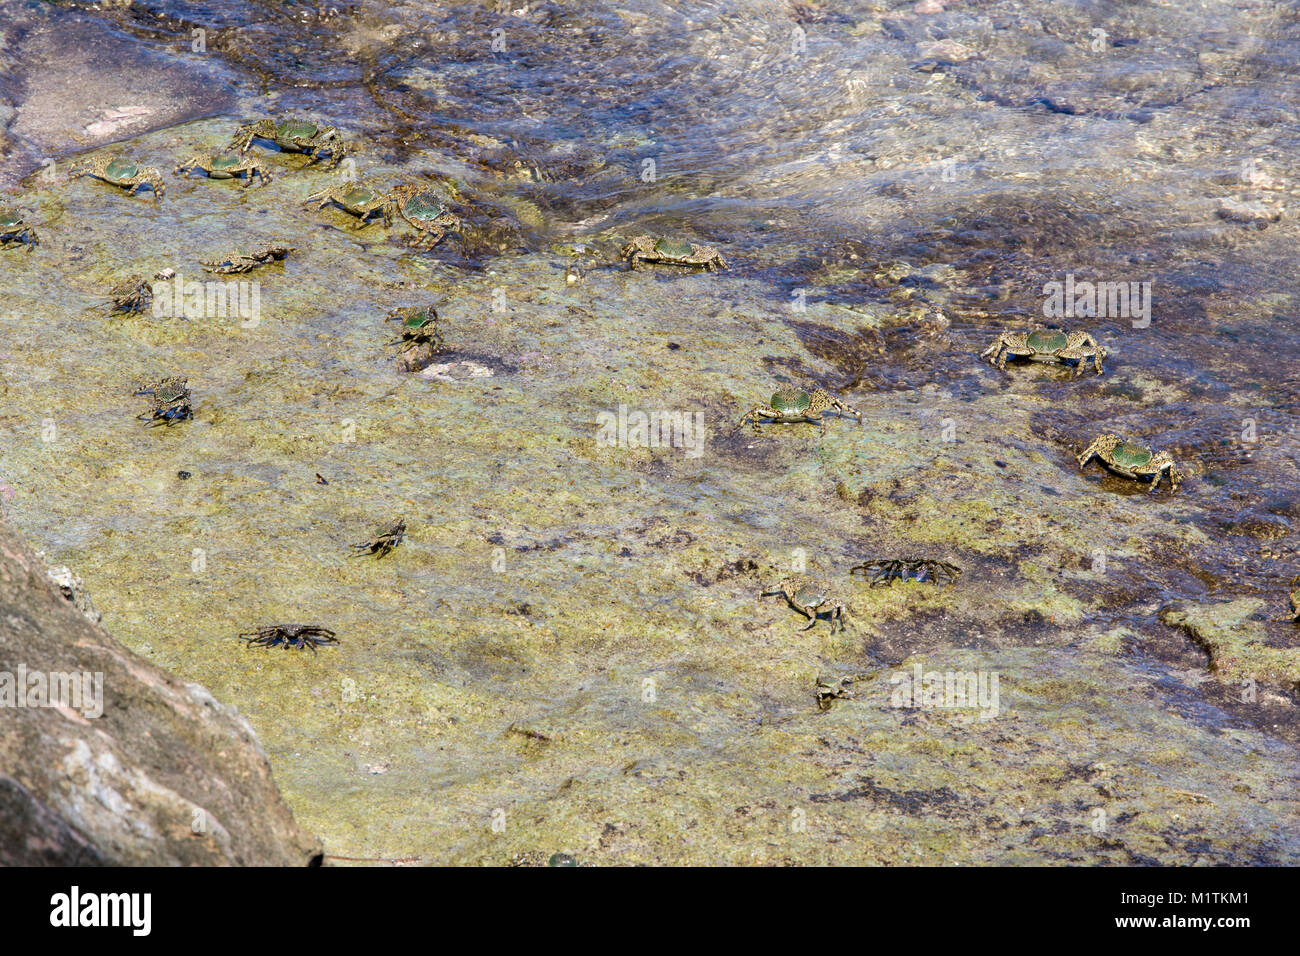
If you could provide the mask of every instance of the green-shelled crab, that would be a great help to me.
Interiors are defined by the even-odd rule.
[[[806,422],[819,424],[820,434],[824,435],[826,428],[822,413],[829,409],[852,416],[860,422],[861,413],[819,387],[810,392],[794,388],[784,388],[774,393],[768,405],[756,405],[740,419],[738,426],[742,427],[749,421],[756,433],[760,431],[760,419],[770,419],[769,424]]]
[[[448,209],[437,192],[429,188],[416,185],[400,185],[393,190],[391,198],[396,204],[397,212],[418,232],[407,242],[411,246],[426,251],[432,250],[449,230],[459,230],[462,224],[458,217]]]
[[[620,249],[620,257],[626,261],[630,269],[636,270],[641,262],[702,268],[710,272],[726,268],[726,262],[716,249],[677,238],[655,238],[643,235],[633,239]]]
[[[1005,370],[1007,357],[1024,358],[1034,361],[1058,364],[1075,363],[1075,377],[1083,374],[1090,359],[1098,375],[1103,372],[1102,362],[1107,353],[1089,333],[1080,331],[1070,332],[1058,329],[1036,327],[1028,332],[1003,332],[991,346],[982,352],[981,356],[1000,369]]]
[[[140,385],[135,391],[134,395],[151,397],[152,403],[150,410],[138,416],[138,419],[146,422],[146,428],[161,424],[167,426],[192,418],[191,394],[187,386],[187,380],[179,377],[170,377],[151,384]]]
[[[285,259],[291,253],[295,251],[295,247],[276,245],[267,245],[246,254],[233,253],[220,259],[201,261],[205,271],[220,274],[236,274],[248,272],[255,268]]]
[[[143,186],[149,186],[153,191],[155,203],[165,196],[165,185],[158,169],[151,166],[142,166],[132,160],[118,157],[101,157],[90,163],[90,168],[82,171],[79,175],[89,175],[128,191],[128,195],[132,195]]]
[[[278,122],[270,119],[264,119],[240,127],[233,136],[228,148],[246,152],[255,138],[271,142],[284,151],[305,154],[311,157],[308,165],[317,161],[324,155],[330,156],[329,168],[337,166],[345,156],[346,145],[339,131],[334,126],[322,126],[310,120],[290,119]]]
[[[762,596],[782,596],[792,608],[810,619],[810,624],[801,630],[808,630],[815,626],[818,616],[822,614],[829,615],[832,634],[838,624],[840,631],[845,629],[844,619],[849,613],[848,607],[842,602],[829,596],[828,588],[803,576],[792,576],[783,579],[762,591]]]
[[[430,345],[435,352],[445,344],[439,328],[439,318],[433,306],[397,308],[388,313],[388,319],[401,321],[402,327],[402,337],[387,344],[391,345],[402,345],[403,352],[421,345]]]
[[[347,212],[358,219],[352,228],[359,229],[371,224],[370,216],[378,211],[386,227],[391,225],[393,212],[397,204],[392,196],[383,194],[362,183],[346,183],[332,186],[306,197],[305,203],[319,200],[318,209],[322,209],[331,203],[337,204]]]
[[[1177,491],[1183,476],[1176,467],[1172,456],[1167,452],[1155,452],[1147,446],[1126,440],[1113,434],[1103,434],[1093,441],[1077,459],[1081,469],[1095,456],[1110,470],[1125,477],[1141,480],[1152,480],[1148,492],[1155,492],[1162,476],[1167,473],[1172,491]]]
[[[174,169],[175,175],[187,175],[195,170],[200,170],[211,178],[224,180],[244,177],[243,187],[248,188],[257,177],[263,186],[271,182],[271,175],[262,164],[242,153],[228,150],[204,155],[195,155]]]
[[[24,244],[29,252],[39,244],[39,238],[34,228],[25,224],[22,214],[16,209],[0,205],[0,248],[4,248],[14,244]]]

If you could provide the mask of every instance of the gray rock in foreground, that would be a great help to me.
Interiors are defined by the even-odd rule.
[[[197,684],[185,684],[130,652],[88,619],[52,585],[42,564],[7,524],[0,522],[0,773],[0,865],[306,865],[322,853],[318,840],[298,827],[273,781],[267,759],[248,721]],[[62,675],[76,676],[76,690]]]

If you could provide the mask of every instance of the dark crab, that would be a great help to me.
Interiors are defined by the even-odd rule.
[[[406,524],[404,519],[398,519],[395,523],[379,533],[377,537],[367,542],[352,546],[355,552],[354,557],[369,555],[374,555],[381,558],[388,554],[402,543],[406,530]]]
[[[177,377],[169,377],[152,384],[141,385],[133,393],[138,396],[148,396],[152,398],[152,407],[148,411],[136,417],[146,423],[146,428],[160,424],[168,426],[192,418],[192,398],[185,379]]]
[[[220,274],[236,274],[248,272],[255,268],[285,259],[296,248],[276,245],[268,245],[247,254],[233,253],[221,259],[202,261],[205,271]]]
[[[0,206],[0,249],[15,244],[25,245],[29,252],[40,243],[35,229],[25,223],[22,214],[17,210],[10,207]]]
[[[319,625],[273,624],[260,627],[253,631],[240,633],[237,637],[246,641],[248,646],[274,647],[283,645],[284,648],[310,649],[315,653],[316,647],[339,643],[333,631]]]
[[[951,583],[962,573],[960,568],[945,562],[929,559],[903,558],[883,558],[865,562],[850,569],[850,576],[860,571],[869,578],[871,587],[888,587],[895,581],[912,581],[930,583],[940,586]]]
[[[154,296],[151,284],[137,274],[129,277],[113,286],[109,291],[110,314],[134,314],[143,312],[152,303]]]

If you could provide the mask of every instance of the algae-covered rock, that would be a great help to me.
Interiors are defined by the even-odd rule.
[[[1289,687],[1300,685],[1300,647],[1270,647],[1260,611],[1264,603],[1256,599],[1240,599],[1211,605],[1167,606],[1160,613],[1161,622],[1183,628],[1196,643],[1209,654],[1211,671],[1227,682],[1255,681]]]
[[[182,683],[124,648],[54,587],[45,567],[7,525],[0,523],[0,750],[0,864],[304,865],[320,857],[320,844],[297,825],[274,784],[267,759],[251,727],[238,712],[214,699],[202,685]]]

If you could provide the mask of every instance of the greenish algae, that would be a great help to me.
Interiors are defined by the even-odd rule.
[[[15,290],[5,322],[4,426],[19,436],[5,462],[17,523],[84,578],[111,631],[137,651],[237,706],[256,726],[295,815],[337,855],[444,862],[543,861],[559,850],[595,863],[1295,862],[1297,810],[1287,746],[1250,727],[1226,738],[1210,725],[1150,705],[1143,668],[1122,654],[1069,647],[1087,616],[1109,609],[1107,589],[1159,554],[1160,534],[1193,504],[1102,493],[1071,465],[1074,449],[1042,441],[1032,423],[1047,401],[992,390],[961,405],[962,437],[941,438],[941,392],[851,391],[865,422],[829,417],[824,440],[813,425],[737,430],[740,413],[810,367],[831,386],[838,372],[807,353],[763,303],[767,287],[744,278],[596,269],[570,289],[551,254],[511,255],[474,274],[408,252],[378,225],[359,236],[298,203],[322,178],[306,172],[254,193],[197,178],[173,185],[159,211],[84,180],[32,197],[54,237],[71,225],[57,207],[78,209],[82,252],[54,245],[47,258],[7,259]],[[231,246],[230,222],[244,223],[248,243],[283,236],[302,248],[284,264],[260,271],[262,319],[250,329],[229,321],[88,317],[81,311],[113,277],[170,266],[198,278],[196,260]],[[493,374],[451,382],[394,371],[387,310],[438,299],[451,361],[474,361]],[[919,662],[929,669],[994,672],[1002,679],[1002,714],[892,707],[888,677]],[[619,408],[704,412],[709,441],[698,459],[677,448],[608,448],[599,443],[597,416]],[[800,555],[835,584],[857,619],[843,636],[757,594]],[[943,552],[967,568],[957,586],[871,589],[846,573],[851,564],[896,548]],[[168,429],[142,429],[133,383],[163,373],[189,376],[196,420]],[[243,648],[237,633],[279,619],[326,624],[343,643],[315,654]],[[208,121],[135,141],[144,162],[218,143],[227,127]],[[407,541],[383,561],[348,558],[348,547],[399,514],[409,521]],[[816,676],[876,669],[880,675],[823,715],[813,703]],[[1085,572],[1099,523],[1130,529],[1108,552],[1118,572]],[[1206,794],[1214,812],[1174,791]],[[58,426],[53,442],[38,437],[45,419]]]

